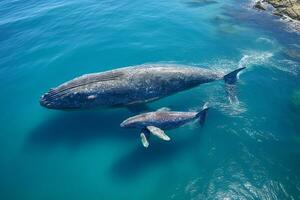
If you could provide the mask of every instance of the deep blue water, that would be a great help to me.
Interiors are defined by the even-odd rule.
[[[300,199],[300,98],[295,95],[300,89],[300,57],[300,35],[271,15],[251,9],[250,2],[227,0],[222,1],[158,0],[151,1],[81,0],[22,1],[1,0],[0,6],[0,132],[0,200],[19,199],[42,200],[52,199],[188,199]],[[39,97],[50,88],[79,75],[145,63],[169,63],[199,66],[222,71],[230,71],[242,66],[248,67],[239,77],[238,88],[239,105],[229,105],[222,82],[213,82],[149,104],[153,110],[163,107],[169,107],[174,110],[186,111],[198,109],[205,101],[211,105],[205,126],[201,128],[195,123],[167,132],[172,139],[169,143],[154,139],[147,150],[139,142],[139,130],[124,130],[119,127],[120,122],[133,114],[126,109],[100,109],[71,112],[49,110],[39,105]]]

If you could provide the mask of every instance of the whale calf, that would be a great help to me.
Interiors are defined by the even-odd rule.
[[[151,134],[158,137],[163,140],[168,141],[170,140],[170,137],[165,134],[164,130],[174,129],[194,120],[198,120],[201,125],[203,125],[207,114],[208,108],[206,103],[200,112],[183,112],[171,111],[159,110],[155,112],[150,112],[137,115],[129,118],[122,122],[120,126],[124,128],[136,128],[141,130],[140,136],[142,144],[147,149],[149,145],[149,139]]]
[[[51,89],[40,97],[40,104],[46,108],[66,110],[67,109],[74,109],[91,108],[103,106],[105,107],[126,106],[141,104],[156,100],[197,86],[201,84],[207,83],[212,81],[224,79],[226,84],[233,85],[236,81],[237,75],[244,67],[233,71],[227,74],[220,72],[198,67],[192,67],[183,65],[165,64],[147,65],[143,65],[120,68],[113,70],[97,73],[83,75]]]

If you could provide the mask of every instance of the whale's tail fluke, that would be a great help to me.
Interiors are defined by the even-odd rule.
[[[197,118],[201,126],[203,126],[205,122],[207,114],[209,107],[208,108],[208,103],[205,103],[201,111],[196,114],[196,118]]]
[[[237,103],[239,102],[237,97],[236,94],[236,87],[235,83],[237,82],[237,77],[240,71],[241,71],[247,67],[241,67],[225,75],[223,78],[225,82],[225,89],[229,99],[230,103]]]
[[[230,84],[231,85],[235,84],[237,80],[237,76],[239,72],[246,68],[247,67],[242,67],[240,68],[239,68],[225,75],[223,78],[226,84]]]

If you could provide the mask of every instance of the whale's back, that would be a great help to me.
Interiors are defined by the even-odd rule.
[[[55,88],[51,89],[41,97],[40,104],[48,108],[57,109],[69,109],[90,108],[100,106],[111,106],[143,103],[154,100],[194,87],[198,85],[219,78],[209,70],[196,67],[190,67],[182,65],[157,65],[144,65],[121,68],[114,70],[98,73],[84,75],[62,84]]]

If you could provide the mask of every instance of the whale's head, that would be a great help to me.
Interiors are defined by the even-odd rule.
[[[40,105],[49,109],[72,109],[70,108],[74,106],[70,106],[66,100],[62,98],[56,97],[47,92],[48,93],[43,94],[40,98]]]
[[[129,118],[129,119],[124,120],[120,125],[120,127],[125,128],[132,128],[137,127],[137,126],[139,122],[137,120]]]
[[[146,124],[147,123],[146,116],[145,114],[141,114],[141,115],[134,116],[127,119],[123,121],[120,125],[122,128],[135,128],[144,127]]]
[[[47,108],[52,109],[66,110],[84,108],[88,107],[90,105],[87,103],[93,103],[95,95],[91,95],[87,96],[86,94],[82,93],[78,93],[69,91],[57,92],[57,89],[51,89],[40,97],[40,105]]]

